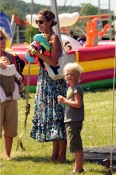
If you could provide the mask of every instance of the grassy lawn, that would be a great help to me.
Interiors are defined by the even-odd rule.
[[[50,157],[52,150],[52,142],[46,143],[39,143],[35,140],[31,139],[29,135],[31,127],[31,122],[33,114],[34,94],[30,94],[29,102],[31,106],[30,113],[28,117],[26,134],[23,135],[23,144],[26,150],[22,151],[20,147],[18,151],[16,151],[17,142],[18,136],[14,140],[12,154],[13,159],[10,161],[5,161],[2,159],[3,153],[2,155],[3,145],[3,140],[0,141],[0,154],[1,152],[0,161],[0,171],[1,175],[70,175],[74,165],[74,159],[72,155],[67,148],[67,160],[71,161],[68,163],[61,164],[55,163],[50,162]],[[85,119],[82,134],[84,148],[88,148],[100,146],[112,146],[112,141],[116,147],[116,99],[114,109],[113,128],[113,132],[112,131],[112,126],[113,98],[113,94],[112,90],[105,90],[103,91],[89,92],[85,92],[84,96],[85,110]],[[104,167],[97,163],[91,163],[85,161],[84,167],[86,175],[106,175],[107,173]],[[18,134],[19,136],[22,132],[24,124],[26,100],[21,98],[18,103],[19,103],[19,125]],[[116,175],[116,171],[112,174]],[[113,133],[113,139],[112,138],[112,133]]]

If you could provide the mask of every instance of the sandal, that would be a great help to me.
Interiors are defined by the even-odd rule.
[[[84,173],[84,169],[81,169],[78,173],[73,171],[72,170],[72,174],[80,174]]]

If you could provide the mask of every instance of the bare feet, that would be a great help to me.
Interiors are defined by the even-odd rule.
[[[58,156],[53,156],[52,154],[51,159],[52,162],[57,162]]]
[[[51,161],[57,163],[62,163],[66,162],[66,158],[64,157],[51,156]]]
[[[59,157],[57,161],[60,163],[65,163],[66,161],[66,157],[64,156],[60,157]]]
[[[4,156],[4,160],[7,160],[8,161],[12,159],[8,156]]]

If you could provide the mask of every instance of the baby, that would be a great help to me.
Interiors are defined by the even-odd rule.
[[[15,81],[16,78],[22,85],[22,80],[23,80],[22,76],[16,71],[15,65],[10,63],[9,59],[5,56],[1,56],[0,59],[0,63],[2,63],[8,67],[5,69],[1,69],[0,67],[0,99],[1,103],[2,103],[7,100],[10,100],[12,97],[14,100],[18,100],[20,97],[19,93],[19,89],[18,85]]]

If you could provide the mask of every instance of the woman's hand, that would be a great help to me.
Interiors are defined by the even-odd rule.
[[[19,92],[21,92],[22,91],[24,87],[24,83],[22,82],[20,82],[19,88]]]
[[[30,55],[32,54],[33,56],[35,53],[34,54],[35,50],[31,45],[27,48],[26,53]]]

